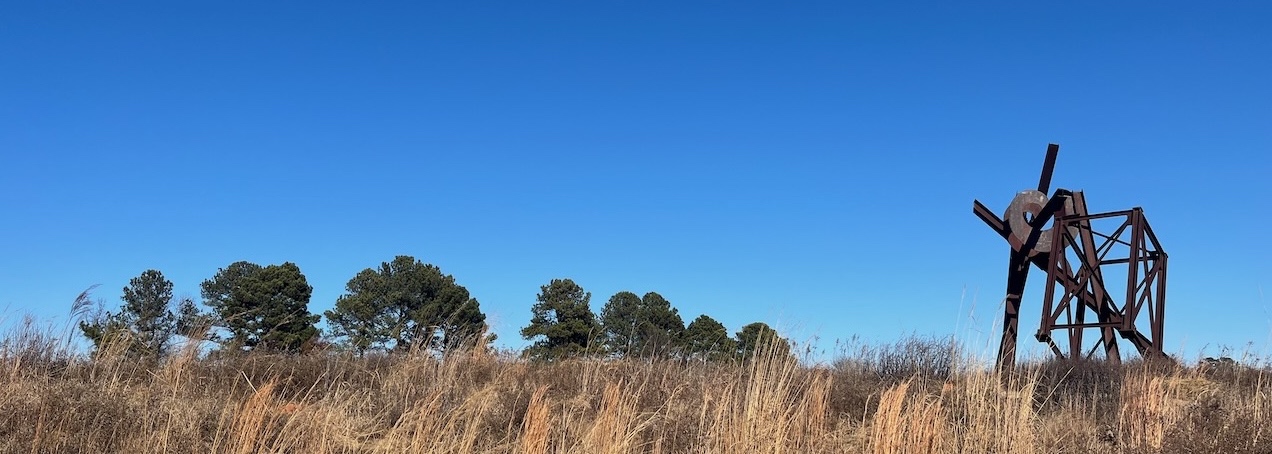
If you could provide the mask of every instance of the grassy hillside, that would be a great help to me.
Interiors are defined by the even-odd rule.
[[[744,364],[578,360],[540,365],[485,351],[467,351],[439,360],[424,354],[357,358],[334,353],[297,356],[246,355],[210,361],[187,350],[161,365],[150,365],[106,352],[91,359],[72,354],[62,339],[26,332],[7,336],[0,347],[0,453],[117,453],[204,452],[227,453],[334,453],[467,452],[532,453],[708,452],[713,453],[802,452],[923,453],[1272,452],[1270,371],[1229,364],[1207,367],[1041,363],[1000,374],[957,362],[948,348],[917,339],[852,352],[829,365],[807,366],[792,358],[766,355]]]

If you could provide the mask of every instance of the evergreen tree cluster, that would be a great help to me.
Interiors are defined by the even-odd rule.
[[[651,291],[641,296],[629,291],[621,291],[610,297],[598,316],[589,309],[591,294],[570,279],[555,279],[542,287],[533,308],[530,324],[521,330],[522,337],[535,341],[522,355],[539,361],[579,356],[718,361],[745,359],[758,353],[791,355],[791,345],[764,322],[749,323],[731,338],[723,324],[705,314],[699,316],[686,326],[676,308],[660,294]]]
[[[79,328],[98,350],[109,344],[133,357],[161,361],[180,340],[217,343],[219,354],[249,351],[295,353],[321,346],[339,347],[357,353],[423,350],[443,353],[457,347],[487,345],[493,341],[480,305],[454,277],[410,256],[399,256],[374,268],[364,269],[351,278],[332,308],[320,315],[308,311],[312,289],[297,264],[263,265],[242,261],[232,263],[201,283],[202,308],[191,298],[173,299],[173,284],[158,270],[145,270],[122,289],[121,307],[115,312],[100,310],[80,320]],[[570,279],[554,279],[541,288],[521,335],[534,343],[521,352],[528,358],[547,361],[579,356],[720,361],[747,358],[767,345],[789,355],[790,345],[769,326],[759,322],[747,325],[731,337],[722,323],[702,314],[687,325],[671,302],[658,293],[621,291],[610,297],[597,315],[590,307],[591,294]],[[328,328],[325,337],[315,324],[325,316]]]

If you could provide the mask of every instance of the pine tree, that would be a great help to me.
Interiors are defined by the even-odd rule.
[[[600,319],[605,346],[611,354],[641,357],[666,357],[672,354],[677,340],[685,328],[677,310],[664,298],[656,292],[650,292],[639,298],[634,293],[625,291],[613,295],[603,308]]]
[[[128,285],[123,288],[122,300],[123,304],[117,313],[105,312],[79,323],[82,333],[98,348],[109,342],[128,342],[127,353],[132,356],[158,361],[166,355],[173,336],[177,334],[178,316],[172,311],[173,301],[173,284],[159,271],[151,269],[130,280]]]
[[[600,335],[600,328],[589,306],[591,294],[569,279],[553,279],[548,285],[542,286],[536,302],[531,308],[532,317],[530,324],[521,330],[522,337],[536,342],[524,352],[525,356],[537,359],[551,360],[586,353],[591,346],[593,339]]]
[[[443,274],[438,267],[421,262],[410,256],[398,256],[391,262],[383,262],[378,269],[363,269],[345,285],[347,293],[339,297],[334,308],[324,313],[334,335],[345,339],[349,346],[360,352],[375,348],[407,349],[414,344],[443,351],[458,346],[489,341],[494,338],[480,338],[486,330],[485,317],[477,300],[471,297],[467,289],[456,282],[453,276]]]
[[[704,314],[692,321],[685,330],[681,338],[681,348],[685,358],[707,361],[720,361],[733,358],[738,350],[737,342],[731,338],[723,324]]]
[[[309,313],[307,307],[312,291],[300,269],[291,262],[263,267],[253,263],[241,261],[232,264],[201,284],[205,304],[213,309],[216,325],[229,332],[229,338],[223,341],[223,345],[232,351],[244,349],[295,352],[318,336],[318,330],[314,325],[319,317]]]
[[[791,348],[789,342],[783,338],[773,329],[763,322],[756,322],[744,326],[740,331],[736,333],[737,338],[738,354],[742,359],[749,359],[757,354],[772,354],[782,356],[791,354]]]

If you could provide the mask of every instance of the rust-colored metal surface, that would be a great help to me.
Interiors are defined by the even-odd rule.
[[[1019,191],[1001,219],[979,201],[973,202],[973,212],[1010,245],[1002,334],[997,360],[998,367],[1011,367],[1015,363],[1021,303],[1031,267],[1037,267],[1046,274],[1041,322],[1034,338],[1048,345],[1056,357],[1091,359],[1099,350],[1108,361],[1121,361],[1118,338],[1126,339],[1145,358],[1166,357],[1162,349],[1165,303],[1167,256],[1140,208],[1121,211],[1090,214],[1083,192],[1058,189],[1047,197],[1059,149],[1057,144],[1048,147],[1037,190]],[[1090,348],[1083,342],[1085,330],[1095,330],[1100,335]],[[1055,342],[1057,333],[1064,337],[1064,349]],[[1146,332],[1141,330],[1139,320],[1146,320]]]

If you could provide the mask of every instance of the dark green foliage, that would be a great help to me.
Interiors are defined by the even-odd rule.
[[[231,350],[247,349],[273,351],[298,351],[317,336],[318,332],[314,325],[319,317],[309,313],[307,307],[312,291],[300,269],[291,262],[263,267],[253,263],[240,261],[218,271],[214,277],[201,283],[202,293],[206,304],[214,310],[216,325],[228,331],[229,337],[223,344]]]
[[[737,351],[741,358],[750,358],[758,352],[762,354],[767,354],[771,352],[775,355],[791,355],[791,348],[789,342],[777,334],[777,332],[763,322],[756,322],[744,326],[736,335],[738,347]]]
[[[676,342],[685,328],[677,310],[667,300],[657,293],[650,292],[639,298],[633,293],[624,291],[613,295],[604,307],[600,317],[604,343],[608,351],[614,354],[642,357],[665,357],[671,355]]]
[[[128,316],[137,336],[137,344],[143,349],[143,353],[156,359],[163,355],[165,347],[175,328],[175,316],[169,309],[173,296],[172,294],[173,284],[157,270],[147,270],[137,277],[130,280],[129,285],[123,288],[123,302],[122,314]]]
[[[128,341],[132,340],[133,333],[125,320],[125,316],[121,313],[99,312],[95,315],[90,316],[88,320],[79,321],[79,327],[84,336],[92,342],[95,350],[110,342],[126,340],[120,336],[126,337]]]
[[[410,256],[398,256],[391,262],[382,263],[378,269],[364,269],[346,284],[346,294],[339,297],[334,308],[324,313],[334,335],[345,339],[349,346],[360,352],[375,348],[406,349],[413,345],[442,350],[485,340],[480,338],[486,330],[485,317],[476,298],[471,298],[466,288],[457,284],[453,276],[443,274],[437,266],[423,263]]]
[[[129,341],[128,354],[158,360],[166,354],[168,345],[177,328],[177,317],[171,309],[173,284],[157,270],[148,270],[130,280],[129,285],[123,288],[122,305],[118,313],[106,312],[79,323],[82,333],[98,348],[108,341],[122,340],[125,335]]]
[[[536,302],[531,309],[532,317],[530,324],[521,330],[522,336],[528,340],[537,339],[535,343],[524,351],[524,355],[535,359],[556,359],[585,353],[594,338],[600,335],[600,328],[589,306],[591,294],[569,279],[553,279],[548,285],[542,286]]]
[[[622,354],[640,352],[634,345],[638,336],[638,319],[642,304],[640,297],[634,293],[627,291],[622,291],[613,295],[603,307],[599,319],[602,330],[602,341],[607,350],[613,353]]]
[[[704,314],[692,321],[685,330],[681,337],[682,353],[686,358],[709,361],[719,361],[733,358],[738,350],[737,342],[731,338],[723,324]]]
[[[178,303],[177,312],[177,316],[175,326],[175,333],[191,339],[206,340],[215,321],[213,315],[200,311],[193,300],[189,298],[184,298]]]

